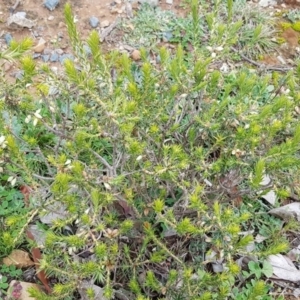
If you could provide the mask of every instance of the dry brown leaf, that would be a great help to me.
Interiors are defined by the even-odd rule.
[[[284,206],[270,210],[269,213],[280,218],[284,220],[289,220],[293,218],[296,218],[297,221],[300,221],[300,204],[299,202],[295,202]]]
[[[3,265],[4,263],[7,267],[8,266],[12,265],[18,268],[26,268],[34,265],[34,263],[29,256],[30,255],[26,252],[21,250],[16,249],[18,250],[13,250],[9,256],[4,258],[3,259]]]
[[[295,266],[291,260],[286,256],[279,254],[275,255],[270,255],[267,259],[268,262],[272,265],[273,269],[273,274],[279,278],[283,280],[294,282],[296,282],[300,281],[300,272]]]
[[[36,274],[39,279],[43,284],[46,290],[49,294],[52,292],[51,288],[50,288],[48,280],[44,271],[38,271],[38,269]],[[31,252],[35,263],[36,268],[37,270],[39,266],[39,262],[42,258],[42,255],[39,249],[40,248],[32,248]],[[34,241],[35,241],[33,234],[28,230],[27,229],[27,234],[28,238]]]

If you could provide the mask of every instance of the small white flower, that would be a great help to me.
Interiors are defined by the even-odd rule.
[[[69,158],[65,163],[65,165],[67,165],[71,164],[71,160]]]
[[[30,116],[32,115],[28,115],[25,119],[25,123],[29,123],[30,122],[32,117]]]
[[[217,47],[214,49],[219,52],[222,51],[223,51],[224,48],[221,46]]]
[[[139,161],[144,157],[141,155],[137,157],[136,160],[137,161]]]
[[[244,156],[245,155],[245,151],[241,151],[240,149],[235,149],[233,150],[232,151],[232,155],[235,155],[238,159],[240,156]]]
[[[7,143],[7,142],[5,138],[5,136],[0,136],[0,147],[4,149],[5,147],[6,149]]]
[[[36,118],[34,118],[33,125],[36,126],[38,122],[38,119]]]
[[[215,58],[216,57],[216,53],[214,51],[211,55],[212,58]]]
[[[6,180],[11,183],[12,186],[14,186],[16,182],[16,177],[11,176]]]
[[[107,190],[111,190],[111,187],[108,183],[104,182],[103,181],[104,186]]]
[[[42,116],[40,115],[41,109],[38,109],[34,114],[34,116],[38,119],[42,119]]]

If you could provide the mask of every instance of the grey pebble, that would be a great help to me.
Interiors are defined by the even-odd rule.
[[[156,63],[159,64],[161,63],[161,59],[160,55],[157,55],[156,58]]]
[[[51,55],[52,51],[53,50],[49,48],[45,48],[43,52],[43,54],[47,55]]]
[[[93,16],[94,17],[90,17],[89,22],[89,23],[92,28],[96,28],[99,24],[99,19],[98,18]]]
[[[48,0],[44,1],[44,6],[50,10],[51,11],[53,11],[59,3],[59,0]]]
[[[50,55],[42,55],[42,58],[44,62],[48,62],[49,61]]]
[[[171,40],[173,36],[172,32],[166,31],[162,33],[164,43],[165,42],[167,42]]]
[[[39,32],[37,31],[32,31],[33,36],[36,38],[40,36]]]
[[[71,54],[64,54],[60,56],[59,59],[60,63],[63,64],[66,59],[74,60],[74,56]]]
[[[23,78],[24,72],[23,70],[20,70],[15,73],[15,78],[21,80]]]
[[[59,60],[59,56],[58,53],[54,52],[53,52],[50,57],[50,61],[53,62],[57,62]]]
[[[56,51],[55,52],[60,55],[61,55],[65,52],[61,49],[59,48],[54,50]]]
[[[87,45],[83,45],[83,48],[86,55],[88,56],[92,54],[90,47]]]
[[[26,18],[26,12],[20,11],[22,12],[16,12],[15,15],[20,18]]]
[[[153,7],[157,7],[158,5],[158,0],[138,0],[139,3],[144,4],[148,4]]]
[[[5,41],[7,45],[11,45],[10,44],[13,38],[11,34],[10,33],[6,33],[4,37]]]
[[[42,55],[39,53],[35,53],[32,55],[33,59],[36,59],[40,57]]]

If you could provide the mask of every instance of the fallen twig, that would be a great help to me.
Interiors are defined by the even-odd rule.
[[[269,66],[265,64],[260,63],[249,58],[242,54],[236,49],[232,47],[231,49],[236,53],[243,59],[256,66],[260,68],[268,71],[272,71],[285,72],[289,71],[293,69],[293,67],[289,67],[275,66]]]
[[[111,32],[118,24],[120,20],[118,17],[114,22],[101,32],[100,37],[100,41],[103,42]]]
[[[16,0],[15,4],[10,8],[10,13],[13,14],[15,10],[18,6],[19,5],[21,0]]]

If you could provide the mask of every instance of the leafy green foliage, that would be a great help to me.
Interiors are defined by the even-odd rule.
[[[249,272],[243,272],[244,275],[249,277],[252,274],[254,274],[256,278],[256,279],[260,279],[262,275],[265,275],[267,277],[271,277],[273,273],[273,269],[271,264],[268,262],[263,260],[262,267],[259,262],[251,261],[250,261],[248,265],[249,269]]]
[[[267,206],[260,198],[262,193],[273,187],[279,198],[288,194],[292,178],[299,178],[300,127],[294,110],[299,104],[299,73],[291,72],[285,76],[253,72],[243,68],[226,71],[216,68],[214,58],[227,58],[233,44],[248,53],[256,53],[272,46],[264,32],[265,27],[255,19],[250,30],[235,13],[237,3],[216,1],[214,6],[207,8],[205,19],[197,1],[191,0],[191,16],[178,23],[174,15],[165,14],[170,18],[168,26],[172,25],[174,38],[181,43],[174,52],[164,48],[147,50],[141,49],[141,61],[135,63],[126,55],[115,52],[105,56],[101,51],[98,34],[92,31],[87,41],[92,53],[90,58],[86,56],[69,4],[65,8],[65,18],[76,61],[66,60],[64,64],[64,76],[57,75],[47,66],[37,67],[27,55],[19,59],[25,76],[12,86],[3,81],[3,86],[14,99],[13,105],[4,98],[1,103],[4,112],[0,119],[0,124],[4,130],[0,145],[1,175],[4,186],[0,191],[0,204],[4,209],[0,239],[0,248],[14,248],[23,243],[28,225],[38,219],[44,222],[43,256],[39,266],[48,276],[56,279],[51,296],[39,291],[32,291],[36,299],[68,299],[87,281],[102,287],[106,298],[111,299],[121,286],[125,287],[132,299],[164,298],[171,299],[271,299],[268,294],[270,287],[262,281],[262,275],[270,276],[271,268],[264,260],[266,256],[286,251],[289,245],[283,237],[286,230],[276,218],[267,215]],[[261,263],[250,262],[244,285],[235,286],[241,270],[235,259],[248,253],[250,245]],[[25,186],[30,188],[25,210],[23,197],[17,190]],[[144,7],[140,16],[145,18],[154,13],[150,7]],[[161,28],[153,21],[150,34],[159,35]],[[266,174],[272,178],[272,184],[267,186],[260,184]],[[267,239],[259,244],[255,243],[255,237],[259,232]],[[28,85],[33,85],[35,94],[31,95],[25,90]],[[20,57],[26,47],[21,45],[15,47]],[[186,42],[178,28],[182,25],[186,31]],[[145,26],[134,37],[144,34]],[[160,59],[153,64],[152,54]],[[204,47],[201,40],[205,35],[207,39]],[[240,39],[245,30],[250,33]],[[186,51],[190,45],[194,51]]]

